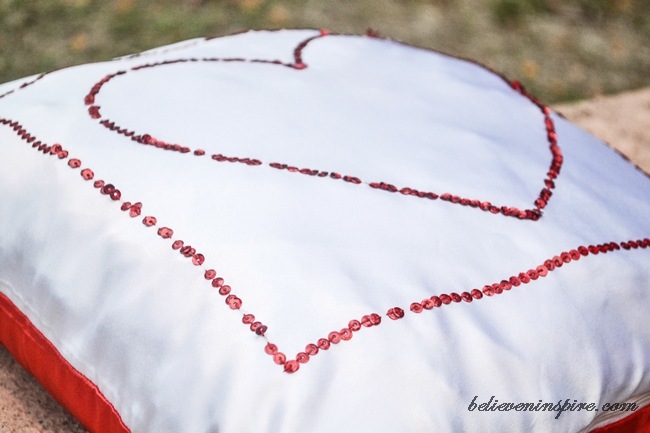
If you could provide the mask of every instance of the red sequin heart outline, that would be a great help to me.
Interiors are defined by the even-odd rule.
[[[514,287],[531,282],[568,263],[579,260],[581,256],[594,255],[611,251],[636,249],[650,247],[650,238],[631,240],[620,244],[613,242],[586,247],[582,246],[545,261],[542,265],[500,282],[484,286],[482,290],[474,289],[470,292],[443,294],[412,303],[409,310],[415,313],[463,301],[470,302],[507,291]],[[327,337],[319,339],[316,344],[311,343],[306,346],[304,352],[299,352],[293,360],[288,360],[273,343],[267,342],[265,352],[273,356],[274,362],[284,366],[284,371],[290,373],[298,371],[299,367],[320,351],[329,349],[334,344],[349,340],[363,327],[371,327],[381,324],[381,316],[374,313],[362,317],[361,320],[352,319],[342,330],[330,332]],[[10,119],[0,117],[0,124],[11,127],[19,137],[44,154],[57,156],[61,160],[68,159],[68,152],[60,144],[48,145],[39,141],[19,123]],[[231,293],[231,288],[224,284],[223,278],[216,276],[216,271],[209,269],[204,274],[206,279],[226,297],[226,303],[234,310],[239,310],[242,305],[241,299]],[[175,240],[171,247],[175,249],[180,249],[181,253],[192,259],[193,265],[201,266],[206,258],[190,246],[185,246],[183,241]],[[111,184],[107,184],[102,180],[95,180],[93,186],[115,201],[121,200],[121,192]],[[242,320],[254,332],[263,337],[267,328],[251,314],[244,314]],[[308,39],[299,45],[294,52],[296,63],[282,65],[301,69],[306,67],[301,61],[301,50],[313,39],[327,35],[327,31],[321,31],[320,36]],[[134,203],[124,202],[120,208],[124,211],[128,210],[132,218],[141,215],[142,203]],[[393,307],[385,314],[394,321],[404,317],[404,310],[398,307]],[[157,232],[164,240],[173,237],[173,230],[162,226]],[[94,173],[90,168],[80,170],[81,177],[86,180],[94,180]],[[249,165],[260,165],[262,161],[254,160],[225,158],[231,162],[243,162]],[[145,216],[142,221],[145,226],[151,227],[157,224],[157,219],[152,216]],[[68,166],[74,169],[81,168],[81,160],[73,158],[68,161]],[[26,87],[41,79],[46,74],[42,74],[32,81],[24,83],[19,89]],[[541,106],[539,102],[523,92],[519,86],[512,84],[514,88]],[[542,106],[547,119],[550,112],[547,106]],[[131,136],[130,132],[117,128],[118,132]],[[194,155],[203,156],[204,152],[197,150]],[[1,98],[15,91],[12,90],[0,96]],[[282,62],[271,62],[278,64]]]
[[[301,174],[345,181],[357,185],[365,183],[372,188],[432,200],[440,199],[452,203],[479,209],[487,212],[524,219],[538,220],[552,195],[552,190],[555,186],[554,180],[559,175],[563,161],[562,153],[557,143],[557,135],[553,121],[550,116],[550,109],[527,92],[518,81],[510,81],[501,75],[497,74],[516,91],[525,97],[538,107],[544,116],[544,123],[552,159],[551,164],[538,198],[534,202],[534,208],[522,210],[515,207],[497,206],[487,201],[465,198],[449,193],[438,194],[434,192],[420,191],[414,188],[406,187],[399,188],[386,182],[364,182],[358,177],[308,168],[300,168],[286,163],[272,162],[267,165],[273,168]],[[165,142],[147,133],[139,133],[119,125],[107,118],[102,118],[100,111],[101,107],[96,105],[97,97],[105,84],[117,77],[150,68],[190,62],[236,62],[263,63],[303,70],[309,66],[302,61],[302,53],[311,41],[332,35],[323,29],[318,36],[310,37],[299,44],[294,50],[294,63],[287,63],[277,60],[235,58],[182,58],[139,65],[107,75],[94,85],[84,99],[85,104],[89,106],[88,111],[91,118],[98,120],[100,124],[139,143],[156,147],[160,149],[186,153],[193,152],[189,147]],[[212,159],[221,162],[237,162],[252,166],[256,166],[264,164],[259,159],[228,156],[213,154]],[[205,156],[205,151],[197,148],[193,153],[197,156]],[[370,37],[377,37],[373,32]]]

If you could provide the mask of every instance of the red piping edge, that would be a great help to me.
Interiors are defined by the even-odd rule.
[[[590,431],[590,433],[650,433],[650,405],[646,405],[626,417],[612,423]]]
[[[52,344],[4,294],[0,293],[0,343],[4,345],[19,363],[39,381],[47,391],[92,433],[131,433],[122,421],[119,415],[112,405],[101,393],[96,386],[67,362]],[[650,433],[650,404],[613,423],[591,431],[591,433]]]
[[[113,406],[102,394],[97,386],[75,369],[58,351],[52,344],[4,294],[0,293],[0,343],[5,346],[17,361],[22,366],[37,379],[50,395],[64,407],[88,430],[92,433],[131,433],[123,423],[120,416]]]

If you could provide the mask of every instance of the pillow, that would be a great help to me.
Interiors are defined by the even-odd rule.
[[[0,86],[0,341],[92,432],[233,432],[630,431],[648,429],[650,389],[649,250],[650,185],[646,176],[610,148],[554,113],[522,87],[473,62],[367,35],[333,35],[323,30],[255,31],[216,39],[198,39],[107,62],[77,66]]]

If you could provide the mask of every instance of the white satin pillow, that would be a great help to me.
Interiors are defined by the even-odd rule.
[[[647,177],[601,142],[556,115],[517,85],[471,62],[377,38],[302,30],[246,33],[218,39],[192,41],[112,61],[69,68],[38,77],[31,85],[19,88],[20,82],[1,85],[0,119],[0,290],[32,323],[71,366],[94,385],[131,432],[376,432],[487,431],[576,432],[602,420],[596,411],[516,411],[471,411],[471,402],[536,403],[642,401],[650,392],[650,295],[650,184]]]

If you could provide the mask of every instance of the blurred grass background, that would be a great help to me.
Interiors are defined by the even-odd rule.
[[[178,0],[0,0],[0,83],[40,72],[86,62],[106,60],[194,37],[222,35],[249,28],[325,28],[337,32],[363,33],[369,28],[378,30],[381,35],[480,61],[512,79],[519,79],[535,94],[548,103],[573,100],[628,90],[650,85],[650,0]]]

